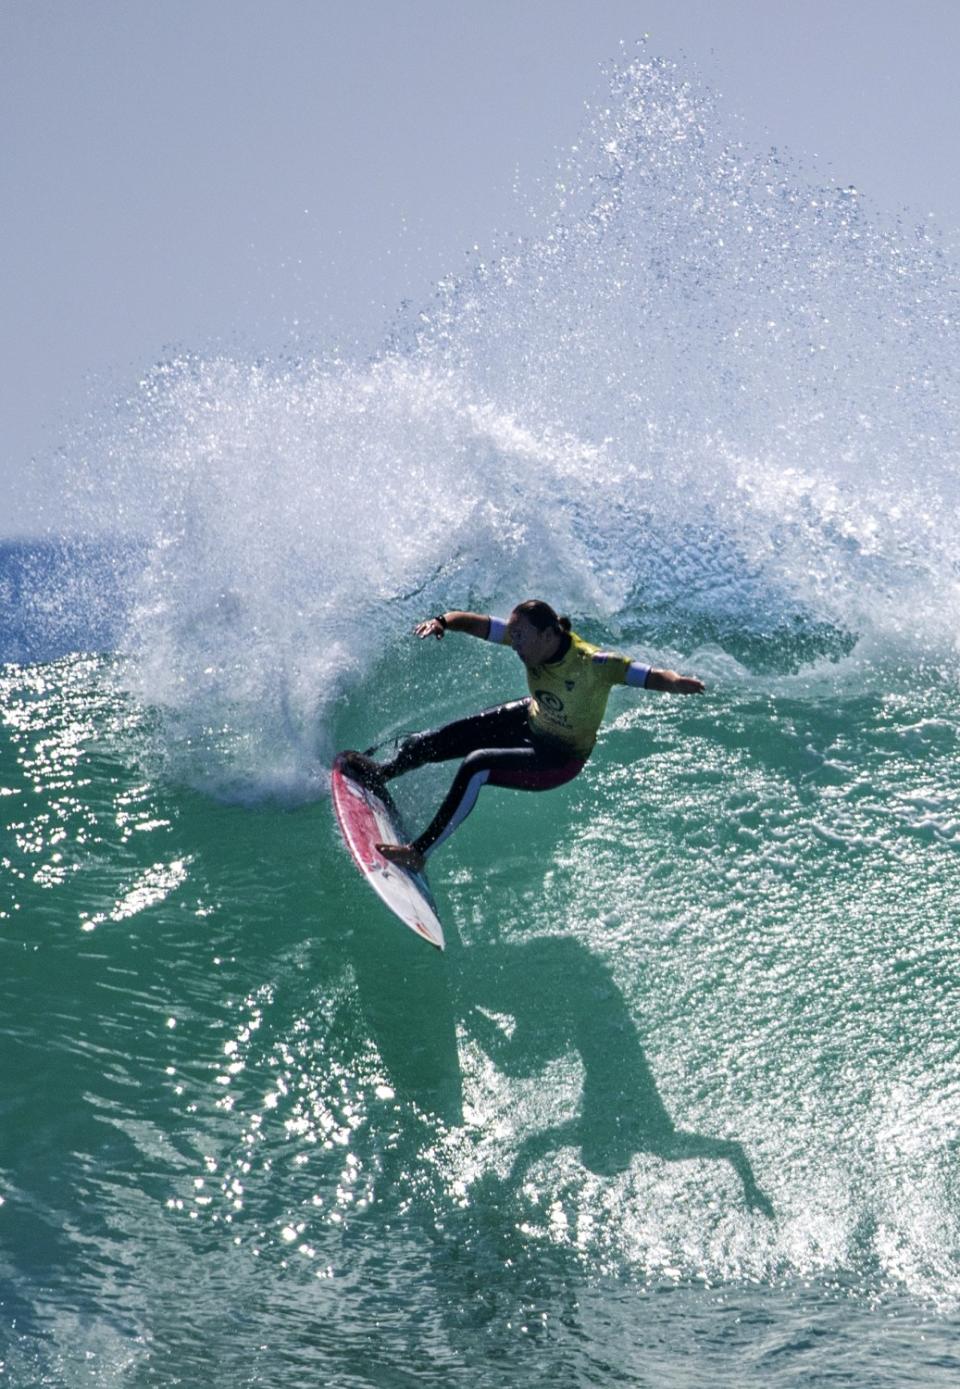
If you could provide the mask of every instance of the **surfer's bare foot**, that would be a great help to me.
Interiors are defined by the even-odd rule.
[[[422,871],[424,864],[424,856],[411,844],[403,845],[382,843],[377,845],[377,849],[387,860],[400,866],[416,872]]]
[[[362,785],[378,790],[382,789],[384,780],[380,766],[373,758],[354,750],[347,750],[341,756],[341,761],[347,774]]]

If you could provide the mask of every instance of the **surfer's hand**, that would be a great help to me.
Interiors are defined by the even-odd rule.
[[[704,692],[705,687],[703,682],[695,677],[681,675],[671,670],[651,669],[646,682],[646,689],[675,694],[699,694]]]
[[[705,686],[703,682],[697,678],[677,675],[675,679],[673,689],[675,693],[684,694],[699,694],[704,692]]]
[[[415,633],[420,639],[424,639],[430,636],[434,636],[437,640],[441,640],[445,632],[445,626],[435,617],[426,620],[418,624],[414,629]]]

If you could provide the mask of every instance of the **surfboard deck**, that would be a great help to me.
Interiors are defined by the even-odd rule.
[[[360,872],[391,911],[408,927],[440,950],[445,948],[443,931],[429,885],[425,875],[389,862],[376,848],[377,843],[409,843],[409,838],[404,829],[397,808],[386,790],[378,792],[354,779],[343,764],[342,755],[338,755],[333,765],[331,777],[331,793],[336,818],[345,843]]]

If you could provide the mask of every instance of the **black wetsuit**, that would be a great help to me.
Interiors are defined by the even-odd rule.
[[[484,784],[533,791],[549,790],[575,778],[587,760],[557,741],[534,734],[528,720],[529,697],[495,706],[467,718],[406,738],[393,761],[381,765],[381,773],[386,780],[425,765],[457,758],[463,761],[445,798],[430,825],[412,844],[421,855],[426,855],[453,832],[470,813]]]

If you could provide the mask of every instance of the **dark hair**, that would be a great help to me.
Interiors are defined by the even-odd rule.
[[[516,615],[524,617],[537,631],[542,632],[550,630],[569,632],[571,628],[570,618],[564,615],[558,615],[550,605],[541,600],[531,599],[516,605],[513,611]]]

